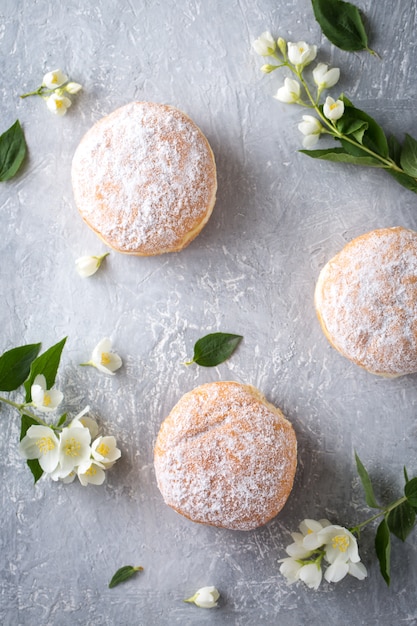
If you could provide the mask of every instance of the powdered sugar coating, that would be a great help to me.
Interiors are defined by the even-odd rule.
[[[372,373],[388,376],[397,376],[417,372],[417,233],[400,227],[372,231],[353,240],[322,269],[315,291],[315,301],[318,315],[325,333],[331,343],[345,356]]]
[[[205,136],[190,118],[174,107],[148,102],[134,102],[118,109],[95,124],[82,139],[74,155],[72,167],[72,179],[75,201],[81,215],[88,225],[111,247],[121,252],[140,255],[151,255],[180,250],[199,233],[209,218],[214,205],[217,186],[214,157]]]
[[[155,468],[158,485],[166,503],[183,515],[196,522],[232,529],[250,530],[264,524],[275,516],[283,508],[292,488],[297,462],[297,446],[294,430],[279,410],[267,402],[261,393],[254,387],[233,382],[217,382],[203,385],[184,395],[162,424],[155,446]]]

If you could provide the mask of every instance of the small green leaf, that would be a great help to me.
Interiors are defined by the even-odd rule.
[[[217,332],[205,336],[201,338],[195,343],[193,359],[185,364],[195,363],[205,367],[210,367],[218,365],[228,359],[237,347],[243,337],[239,335]]]
[[[36,344],[31,344],[14,348],[4,353],[0,358],[0,391],[13,391],[23,384],[29,374],[30,370],[31,364],[38,354],[41,347],[40,343]]]
[[[406,497],[408,502],[412,507],[417,509],[417,477],[415,477],[408,481],[405,486],[404,491]]]
[[[381,573],[388,586],[390,583],[390,566],[391,544],[390,531],[387,522],[384,518],[378,527],[375,539],[375,547],[377,556],[379,561]]]
[[[374,493],[372,484],[369,475],[367,471],[356,452],[355,453],[355,457],[357,469],[360,478],[365,492],[365,496],[366,502],[371,508],[380,508],[376,500]]]
[[[117,570],[113,576],[108,586],[110,589],[121,583],[127,580],[137,573],[143,571],[143,567],[139,566],[136,567],[128,565],[129,566],[124,566]]]
[[[414,177],[417,177],[417,141],[412,137],[406,133],[404,142],[401,153],[400,162],[401,166],[407,175]]]
[[[367,50],[371,52],[368,47],[368,40],[363,21],[360,13],[356,6],[342,0],[312,0],[312,5],[315,17],[321,28],[324,34],[334,45],[343,50],[348,51],[352,51]]]
[[[382,128],[372,117],[365,112],[351,105],[345,105],[345,110],[343,116],[346,115],[350,119],[355,119],[366,123],[369,126],[363,135],[362,141],[363,145],[384,158],[389,155],[388,141]]]
[[[347,136],[351,135],[360,143],[362,143],[364,133],[368,129],[369,125],[366,121],[344,114],[336,123],[337,130]]]
[[[67,417],[67,413],[64,413],[59,419],[57,423],[57,428],[60,428],[66,421]]]
[[[36,483],[44,473],[37,459],[33,459],[31,460],[27,460],[27,464],[31,471],[34,478],[34,482]],[[21,418],[21,423],[20,440],[22,440],[30,426],[34,425],[38,425],[38,422],[31,417],[27,415],[23,414]]]
[[[31,402],[31,387],[36,376],[41,374],[45,376],[47,388],[49,389],[54,385],[62,351],[66,341],[66,337],[54,345],[34,360],[31,367],[29,376],[25,382],[24,386],[26,393],[26,402]]]
[[[25,138],[19,121],[17,119],[14,124],[0,136],[0,182],[6,181],[12,178],[18,171],[24,159],[27,150]]]
[[[356,156],[348,152],[343,148],[329,148],[331,149],[311,150],[300,150],[300,152],[309,156],[312,158],[350,164],[377,167],[383,167],[383,165],[376,159],[370,156]]]
[[[401,540],[405,541],[408,535],[409,535],[415,524],[416,514],[412,506],[405,500],[391,511],[388,516],[387,521],[390,531]]]

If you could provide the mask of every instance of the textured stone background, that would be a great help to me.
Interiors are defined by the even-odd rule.
[[[371,22],[371,42],[382,58],[342,52],[328,44],[314,20],[310,0],[104,0],[97,3],[0,0],[1,132],[20,118],[29,145],[29,157],[20,175],[0,188],[1,241],[0,351],[20,344],[41,341],[45,349],[68,334],[58,380],[70,414],[90,404],[106,432],[115,434],[124,454],[102,487],[40,483],[35,486],[17,451],[19,430],[17,414],[1,406],[1,546],[0,622],[5,625],[79,625],[254,624],[387,625],[416,623],[417,535],[393,543],[391,588],[385,588],[373,550],[374,527],[364,530],[359,548],[370,575],[364,583],[351,578],[313,592],[302,586],[287,586],[276,564],[301,518],[328,516],[333,522],[353,525],[369,516],[355,471],[353,454],[357,450],[376,482],[378,496],[388,501],[401,493],[403,464],[416,475],[416,376],[387,381],[366,373],[336,354],[323,337],[313,309],[313,290],[321,266],[349,240],[373,228],[399,225],[417,229],[417,197],[380,171],[312,161],[298,152],[302,142],[297,126],[303,111],[272,99],[285,74],[260,75],[262,60],[251,51],[251,41],[266,29],[293,42],[302,39],[320,45],[319,60],[341,67],[340,90],[377,119],[389,133],[416,135],[416,5],[414,0],[357,0]],[[137,258],[111,253],[102,271],[88,281],[77,277],[73,262],[79,255],[104,253],[105,247],[80,219],[74,205],[70,181],[71,158],[82,135],[101,116],[134,99],[170,103],[188,113],[207,135],[216,157],[219,182],[218,199],[212,218],[200,236],[182,253],[152,258]],[[201,527],[181,518],[164,504],[156,486],[152,462],[152,447],[161,422],[182,394],[202,382],[229,379],[255,384],[293,423],[299,438],[299,466],[292,495],[279,517],[261,529],[247,533]],[[64,119],[52,116],[40,99],[19,100],[18,95],[37,86],[45,72],[59,66],[85,87]],[[218,330],[244,334],[244,342],[229,361],[214,369],[182,366],[198,336]],[[106,334],[124,359],[124,368],[111,378],[79,365]],[[181,602],[202,585],[214,584],[223,592],[220,609],[206,612]],[[110,591],[106,585],[116,569],[127,563],[143,565],[145,573]]]

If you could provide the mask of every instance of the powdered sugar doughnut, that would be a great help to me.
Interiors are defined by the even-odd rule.
[[[315,292],[315,304],[318,316],[324,332],[331,344],[345,357],[372,373],[389,377],[393,377],[417,372],[417,233],[400,227],[375,230],[356,238],[344,247],[341,252],[328,262],[320,273]]]
[[[189,117],[174,107],[150,102],[134,102],[124,106],[98,121],[83,137],[73,157],[72,170],[72,182],[76,205],[83,219],[111,248],[124,253],[146,256],[181,250],[195,238],[207,222],[214,207],[217,185],[215,161],[212,151],[203,133]]]
[[[278,409],[271,405],[255,387],[234,382],[216,382],[201,385],[183,396],[162,424],[157,439],[154,452],[154,462],[158,486],[166,503],[179,513],[195,522],[231,529],[250,530],[266,523],[282,509],[291,491],[297,464],[297,442],[292,426]]]

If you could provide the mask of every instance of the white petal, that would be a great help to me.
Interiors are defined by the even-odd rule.
[[[367,577],[367,570],[363,563],[361,562],[354,563],[349,561],[348,566],[349,564],[349,569],[348,573],[353,576],[360,580],[362,580]]]
[[[286,558],[281,560],[280,571],[284,576],[287,580],[288,584],[292,584],[299,580],[299,574],[302,567],[295,559],[290,558]]]
[[[318,143],[320,136],[319,134],[312,134],[305,136],[303,139],[303,146],[305,149],[309,149],[313,147]]]
[[[45,375],[39,374],[34,378],[33,385],[38,385],[44,390],[48,389],[47,388]]]
[[[314,563],[303,566],[300,571],[299,577],[308,587],[317,590],[321,582],[322,578],[322,573],[321,568]]]
[[[326,570],[324,575],[325,579],[329,582],[338,582],[344,578],[349,571],[349,567],[346,561],[337,560],[329,566]]]

